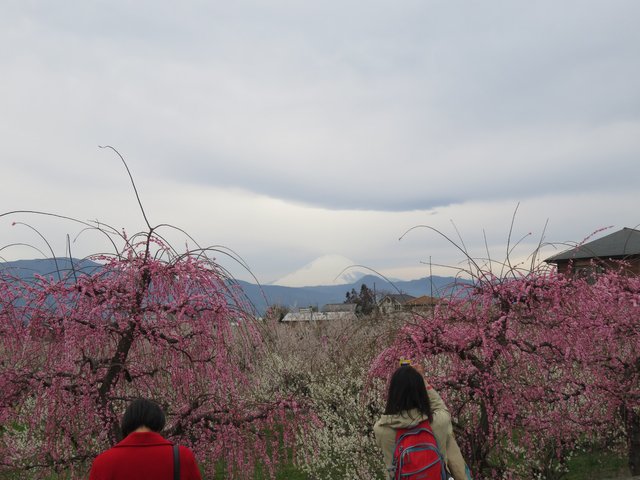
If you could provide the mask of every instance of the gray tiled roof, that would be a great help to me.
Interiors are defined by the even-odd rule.
[[[640,230],[629,228],[623,228],[623,229],[579,246],[560,253],[545,260],[548,263],[555,263],[559,261],[574,259],[599,258],[622,258],[635,255],[640,255]]]
[[[282,320],[284,322],[305,322],[331,320],[357,320],[357,315],[353,312],[313,312],[309,310],[287,313]]]
[[[343,304],[327,304],[323,306],[322,311],[325,312],[348,312],[355,313],[357,305],[355,303],[351,304],[347,304],[341,303]]]

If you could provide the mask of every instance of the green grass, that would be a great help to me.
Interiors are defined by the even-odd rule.
[[[595,450],[577,455],[568,462],[569,473],[566,475],[565,480],[590,480],[595,479],[599,480],[607,478],[613,478],[630,475],[626,457],[620,455],[613,452],[601,450]]]
[[[595,480],[612,479],[630,475],[626,457],[610,451],[594,451],[579,454],[572,458],[568,464],[569,471],[562,480]],[[308,478],[304,472],[292,465],[285,465],[277,472],[276,480],[307,480]],[[270,477],[266,475],[263,476],[258,472],[254,480],[266,480]]]
[[[299,469],[292,465],[288,465],[280,468],[276,475],[276,480],[307,480],[307,475]],[[257,475],[255,480],[266,480],[269,478],[268,475],[262,476]]]

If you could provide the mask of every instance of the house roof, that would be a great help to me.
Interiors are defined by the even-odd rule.
[[[381,303],[388,299],[393,302],[400,303],[398,304],[403,304],[409,301],[414,299],[416,297],[406,294],[387,294],[381,299],[379,303]]]
[[[357,320],[357,315],[353,312],[313,312],[309,310],[302,311],[296,312],[288,312],[282,320],[284,322],[306,322],[332,320]]]
[[[545,262],[552,263],[574,259],[603,258],[622,258],[636,255],[640,255],[640,230],[629,228],[623,228],[623,229],[600,238],[565,251],[546,259]]]
[[[438,298],[427,295],[425,295],[412,299],[406,302],[405,305],[412,306],[429,306],[434,305],[440,301]]]
[[[347,304],[343,303],[341,304],[327,304],[323,306],[322,311],[325,312],[355,312],[357,305],[354,303]]]

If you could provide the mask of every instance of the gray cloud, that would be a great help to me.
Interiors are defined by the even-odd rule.
[[[97,152],[97,144],[113,144],[126,156],[143,192],[154,199],[156,184],[165,185],[165,196],[176,192],[226,190],[261,200],[255,205],[280,198],[297,212],[340,211],[338,217],[374,212],[415,212],[476,202],[535,203],[549,197],[620,194],[634,199],[640,174],[640,32],[636,24],[640,7],[636,0],[541,2],[387,1],[304,2],[295,5],[285,1],[196,2],[90,1],[72,4],[12,1],[4,3],[0,20],[0,128],[3,140],[0,151],[5,173],[26,183],[48,183],[63,189],[78,188],[127,197],[121,166],[106,152]],[[4,193],[4,205],[32,202]],[[285,213],[277,224],[286,229]],[[50,201],[60,211],[68,206]]]

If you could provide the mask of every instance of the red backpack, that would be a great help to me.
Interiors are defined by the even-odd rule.
[[[392,480],[447,480],[447,476],[443,457],[438,448],[437,442],[428,421],[424,421],[414,427],[405,429],[398,429],[396,435],[396,441],[391,472]]]

